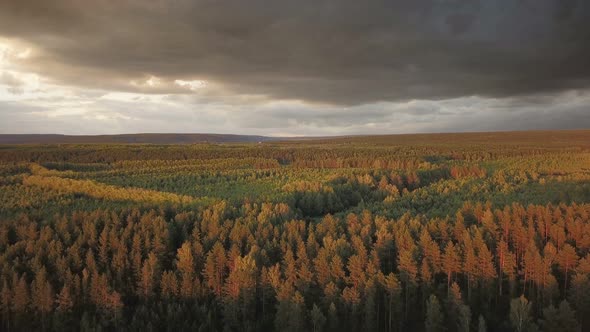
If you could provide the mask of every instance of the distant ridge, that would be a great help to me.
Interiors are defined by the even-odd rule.
[[[278,140],[278,138],[250,135],[212,134],[180,134],[150,133],[148,134],[131,134],[109,135],[71,135],[49,134],[0,134],[0,144],[99,144],[116,143],[127,144],[131,143],[150,144],[175,144],[212,143],[222,143],[259,142]]]
[[[389,134],[381,135],[358,135],[275,137],[255,135],[222,134],[204,133],[154,133],[103,135],[72,135],[50,134],[0,134],[0,145],[21,144],[160,144],[228,143],[253,143],[260,142],[307,143],[320,144],[324,143],[349,144],[391,144],[395,145],[406,144],[428,145],[433,144],[452,144],[463,143],[478,144],[501,143],[511,145],[536,145],[541,143],[566,146],[571,145],[577,145],[590,148],[590,129],[578,129],[574,130],[539,130],[517,131],[475,132],[440,133]]]

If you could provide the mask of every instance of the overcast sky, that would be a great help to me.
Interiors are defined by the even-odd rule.
[[[206,132],[287,136],[538,129],[590,128],[590,1],[578,0],[429,0],[419,1],[373,0],[100,0],[0,0],[0,133],[108,134],[150,132]]]

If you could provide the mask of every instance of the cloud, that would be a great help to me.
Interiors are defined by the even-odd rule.
[[[13,94],[20,94],[24,92],[23,87],[25,86],[25,82],[17,77],[17,76],[11,73],[6,71],[2,72],[0,70],[0,85],[4,85],[8,88],[7,91]]]
[[[229,97],[220,102],[217,97],[177,95],[151,95],[115,92],[97,96],[87,94],[74,89],[58,91],[63,97],[37,97],[33,96],[15,101],[0,101],[0,133],[112,134],[152,132],[176,132],[185,133],[204,132],[299,136],[304,135],[312,136],[428,132],[447,132],[536,129],[572,129],[590,127],[590,93],[586,91],[574,91],[530,98],[523,103],[519,98],[501,98],[463,97],[439,101],[415,100],[404,102],[384,102],[344,107],[310,104],[299,101],[268,101],[261,99],[250,99],[247,103],[239,96]]]
[[[91,1],[57,0],[51,2],[0,0],[0,133],[110,134],[148,132],[205,132],[301,136],[538,129],[590,128],[590,3],[579,0],[468,1],[464,0],[381,1],[325,0],[314,1],[262,0]]]
[[[38,73],[55,83],[103,90],[153,94],[183,94],[196,92],[195,86],[177,82],[206,82],[223,90],[219,94],[237,94],[277,100],[297,100],[312,103],[348,106],[420,99],[437,100],[474,96],[505,98],[588,88],[590,81],[590,2],[570,0],[470,1],[454,0],[390,1],[322,0],[318,1],[212,0],[142,1],[138,0],[81,2],[72,0],[58,0],[40,3],[33,0],[5,0],[0,3],[0,34],[24,44],[33,51],[14,65],[23,70]]]

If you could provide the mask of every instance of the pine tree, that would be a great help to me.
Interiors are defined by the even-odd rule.
[[[297,257],[296,261],[297,271],[297,281],[296,285],[298,290],[304,295],[308,293],[313,281],[313,272],[310,266],[310,261],[307,254],[307,250],[304,241],[299,241],[297,249]]]
[[[2,285],[2,289],[0,293],[0,306],[2,314],[2,320],[5,325],[6,330],[9,331],[10,327],[11,310],[13,293],[11,289],[7,280],[3,279]]]
[[[146,260],[145,258],[142,268],[138,287],[139,293],[144,299],[151,297],[153,295],[155,287],[159,281],[157,279],[159,275],[159,264],[158,259],[154,253],[151,251]]]
[[[359,320],[358,313],[359,315],[359,307],[361,302],[360,293],[356,288],[352,287],[345,287],[342,293],[342,299],[346,307],[347,311],[347,316],[350,320],[350,328],[356,331],[359,327],[357,323]]]
[[[443,325],[444,319],[438,299],[435,295],[431,295],[427,303],[426,313],[425,328],[425,332],[437,332],[445,330]]]
[[[497,276],[493,256],[491,252],[488,248],[486,244],[482,242],[479,247],[477,256],[478,260],[477,267],[476,271],[480,279],[486,282],[493,280]]]
[[[176,297],[179,293],[179,289],[177,277],[173,271],[165,271],[162,275],[160,286],[161,293],[163,298],[170,299]]]
[[[457,283],[453,283],[450,290],[447,302],[447,317],[449,322],[456,327],[456,331],[465,332],[469,332],[471,320],[471,311],[469,307],[463,303],[460,289]]]
[[[463,304],[459,306],[458,328],[456,329],[461,332],[469,332],[470,330],[471,318],[471,311],[469,307],[469,306]]]
[[[285,331],[292,332],[299,332],[305,330],[305,321],[304,300],[299,292],[295,292],[294,296],[290,299],[289,304],[289,312],[288,316],[287,325]]]
[[[543,310],[543,319],[541,322],[542,331],[546,332],[580,332],[580,327],[575,317],[575,311],[571,309],[571,308],[568,302],[564,300],[560,304],[558,308],[556,308],[552,305],[544,309]]]
[[[109,260],[109,250],[110,252],[109,243],[109,226],[105,226],[99,237],[99,260],[103,267],[104,267],[108,266]]]
[[[325,248],[321,248],[317,256],[313,261],[315,274],[314,274],[319,286],[323,288],[330,281],[331,277],[330,264],[328,260],[328,254]]]
[[[53,329],[58,330],[65,330],[72,325],[73,321],[73,317],[72,313],[74,308],[74,302],[71,294],[70,287],[65,283],[61,290],[57,295],[56,302],[56,314],[54,317],[54,322]]]
[[[510,321],[512,325],[516,332],[522,332],[527,331],[532,324],[531,311],[532,305],[522,294],[521,297],[512,300],[510,304]]]
[[[582,326],[589,326],[590,322],[590,280],[588,275],[582,274],[578,274],[573,278],[569,292],[568,300],[573,304],[576,309],[577,316],[579,321]]]
[[[365,281],[365,267],[361,259],[358,255],[354,255],[349,258],[347,268],[349,272],[349,278],[348,276],[349,283],[355,288],[363,288]]]
[[[383,286],[387,293],[388,297],[388,331],[392,331],[393,329],[394,304],[399,300],[400,286],[397,278],[394,273],[389,273],[384,279]]]
[[[68,313],[72,311],[74,304],[71,294],[70,288],[68,285],[64,285],[61,290],[57,296],[56,302],[57,306],[56,310],[59,312],[64,313]]]
[[[340,324],[339,323],[338,312],[335,304],[333,302],[329,304],[328,317],[329,326],[331,331],[337,331]]]
[[[16,286],[14,290],[12,302],[12,308],[14,312],[19,313],[23,313],[27,311],[29,307],[30,301],[29,288],[27,283],[25,279],[24,273],[16,283]]]
[[[255,317],[256,295],[256,263],[251,256],[236,257],[234,265],[227,278],[224,287],[224,291],[223,302],[226,314],[226,319],[230,325],[243,326],[245,322],[248,322]]]
[[[220,242],[217,242],[207,256],[205,266],[203,273],[205,280],[206,285],[211,289],[216,296],[221,296],[223,288],[224,279],[226,274],[226,270],[227,260],[225,250]]]
[[[345,274],[343,266],[342,258],[337,255],[332,258],[332,260],[330,264],[331,277],[333,282],[340,283],[345,278]]]
[[[568,274],[577,264],[579,258],[576,252],[575,248],[568,244],[565,244],[559,252],[557,256],[557,261],[559,266],[564,274],[564,293],[566,289],[567,291]]]
[[[417,282],[417,274],[418,270],[416,262],[413,256],[413,251],[409,250],[402,250],[399,255],[398,264],[398,268],[400,272],[400,277],[404,285],[404,292],[405,296],[404,307],[405,305],[404,317],[407,318],[409,307],[410,295],[410,291]]]
[[[453,228],[453,235],[455,240],[460,241],[462,237],[465,230],[464,218],[462,212],[461,214],[461,210],[456,213],[456,219]]]
[[[438,244],[432,240],[432,238],[430,234],[426,228],[424,228],[420,236],[420,245],[424,255],[424,257],[429,264],[431,269],[436,273],[441,270],[441,255],[440,248]]]
[[[476,281],[476,277],[482,272],[478,269],[478,265],[482,262],[477,257],[475,253],[471,239],[468,233],[465,233],[463,247],[464,245],[464,254],[463,267],[462,272],[466,275],[467,283],[467,297],[469,301],[471,298],[471,294],[472,284]]]
[[[369,332],[378,330],[378,321],[376,304],[377,300],[377,288],[374,279],[370,279],[367,283],[365,290],[364,303],[364,323],[363,330]]]
[[[181,277],[181,284],[179,294],[185,298],[191,298],[193,295],[193,284],[195,272],[195,264],[190,243],[186,241],[177,251],[177,258],[176,265],[177,269],[180,273]],[[221,295],[221,284],[220,287],[218,295]]]
[[[486,323],[484,318],[480,313],[478,320],[478,332],[487,332],[487,328]]]
[[[312,310],[310,312],[310,316],[312,323],[313,328],[313,332],[321,332],[326,322],[326,318],[323,314],[318,306],[314,303],[313,306]]]
[[[442,261],[443,269],[447,276],[447,289],[450,289],[451,281],[453,273],[457,273],[461,271],[461,262],[460,257],[453,243],[450,240],[445,248],[443,257]]]

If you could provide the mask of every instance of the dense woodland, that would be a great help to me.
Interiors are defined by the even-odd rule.
[[[386,136],[239,144],[140,145],[0,145],[0,330],[7,331],[323,331],[590,331],[590,131]]]

